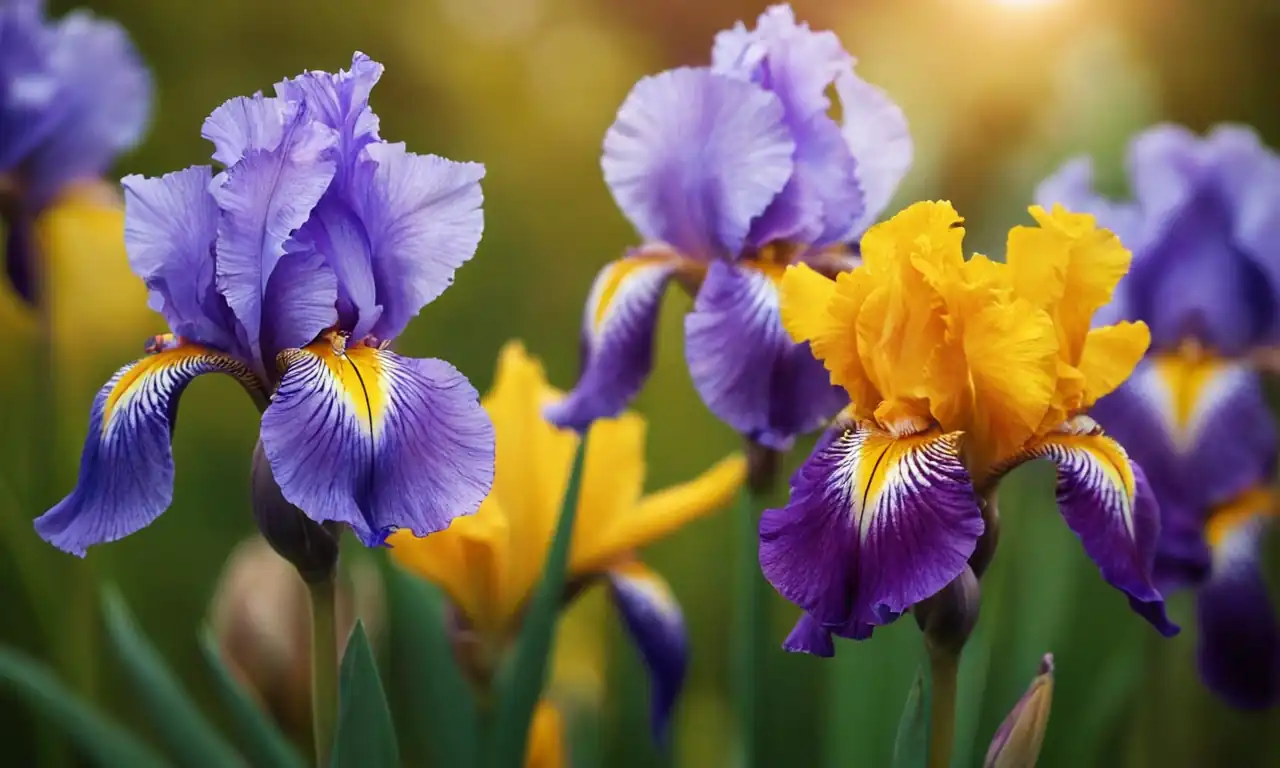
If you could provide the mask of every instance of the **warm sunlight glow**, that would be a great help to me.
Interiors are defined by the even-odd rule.
[[[989,0],[994,4],[1000,6],[1018,10],[1025,9],[1031,9],[1051,6],[1057,4],[1061,0]]]

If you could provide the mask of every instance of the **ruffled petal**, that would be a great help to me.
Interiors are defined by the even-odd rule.
[[[667,242],[688,256],[705,258],[718,254],[736,255],[741,251],[752,220],[761,214],[792,176],[795,145],[787,130],[782,103],[773,94],[753,84],[704,69],[682,68],[642,79],[630,92],[605,138],[602,165],[605,179],[620,209],[646,240]]]
[[[687,631],[681,609],[663,578],[637,561],[613,568],[608,575],[611,594],[631,638],[642,656],[651,680],[650,706],[652,733],[658,744],[667,744],[670,719],[675,704],[683,686],[689,654]]]
[[[214,144],[213,159],[227,167],[234,165],[252,150],[274,151],[279,145],[284,134],[286,121],[293,113],[288,110],[287,102],[276,98],[264,97],[260,93],[249,97],[235,97],[223,103],[208,116],[202,126],[201,135]]]
[[[285,254],[285,242],[306,220],[333,178],[335,165],[324,157],[337,141],[332,130],[317,122],[307,120],[304,108],[290,104],[279,146],[272,150],[253,150],[227,171],[225,181],[211,190],[221,212],[216,241],[216,284],[243,328],[254,359],[269,363],[276,351],[262,347],[263,294],[279,259]],[[314,297],[317,306],[325,297]]]
[[[319,71],[308,71],[297,77],[285,80],[275,86],[276,95],[283,100],[303,101],[315,118],[321,120],[338,134],[338,154],[340,158],[340,167],[335,183],[340,189],[350,181],[361,149],[378,139],[379,118],[369,106],[370,93],[384,72],[383,66],[359,51],[353,54],[350,70],[341,70],[335,74]]]
[[[546,419],[557,425],[583,431],[596,419],[615,416],[623,410],[639,391],[652,369],[654,333],[660,302],[668,283],[684,263],[681,257],[662,247],[646,247],[608,265],[596,276],[589,293],[584,313],[581,342],[583,370],[574,389],[562,400],[546,409]]]
[[[364,226],[347,204],[330,190],[317,204],[306,223],[294,235],[286,247],[292,253],[309,253],[320,257],[336,281],[336,311],[339,327],[350,330],[352,338],[365,338],[382,315],[383,307],[378,302],[377,290],[368,238]],[[312,340],[307,339],[292,346],[299,346]]]
[[[1150,344],[1150,331],[1144,323],[1123,322],[1119,324],[1094,328],[1086,332],[1081,358],[1076,366],[1083,379],[1083,408],[1087,408],[1122,385],[1132,374],[1144,356]]]
[[[86,11],[67,13],[53,29],[49,58],[50,76],[59,85],[56,128],[51,130],[24,164],[24,173],[37,206],[45,204],[56,195],[67,182],[103,175],[119,153],[138,144],[150,119],[153,81],[124,29],[114,21],[99,19]]]
[[[354,209],[364,225],[367,234],[381,315],[371,326],[370,333],[382,339],[395,338],[421,309],[444,292],[452,284],[455,271],[475,254],[484,227],[480,182],[486,172],[482,164],[451,161],[434,155],[422,155],[406,152],[403,144],[372,143],[364,151],[373,162],[359,165],[359,173],[369,173],[354,185],[363,193],[354,197]]]
[[[712,263],[696,299],[694,311],[685,317],[685,354],[694,385],[711,412],[752,441],[777,450],[787,450],[797,435],[813,430],[830,420],[848,401],[844,390],[831,384],[829,374],[807,348],[792,341],[781,325],[778,286],[766,273],[724,262]]]
[[[1127,248],[1136,253],[1142,245],[1142,215],[1138,207],[1132,203],[1114,201],[1096,193],[1093,162],[1090,157],[1077,157],[1067,162],[1056,172],[1040,183],[1034,193],[1035,203],[1047,209],[1059,204],[1071,212],[1092,215],[1099,226],[1113,232]]]
[[[303,346],[315,340],[325,329],[333,327],[339,318],[335,305],[338,295],[338,279],[322,254],[314,251],[289,253],[281,257],[267,282],[263,298],[263,323],[261,336],[264,349],[285,349]]]
[[[1045,458],[1057,464],[1057,502],[1066,523],[1080,539],[1086,552],[1097,565],[1106,581],[1129,596],[1132,607],[1166,636],[1176,635],[1179,629],[1165,617],[1164,599],[1153,584],[1152,573],[1160,527],[1158,504],[1140,467],[1132,463],[1121,445],[1105,435],[1091,418],[1079,416],[1065,427],[1067,431],[1051,434],[1031,444],[1024,458]]]
[[[838,240],[854,240],[874,223],[887,206],[913,162],[914,148],[906,118],[900,107],[881,89],[852,74],[837,76],[835,86],[843,114],[843,136],[856,162],[855,175],[862,194],[861,211],[852,224]]]
[[[184,345],[154,353],[118,370],[98,393],[93,404],[76,487],[69,495],[34,522],[37,534],[61,550],[83,557],[87,547],[119,539],[150,525],[172,502],[174,467],[170,439],[175,423],[179,399],[188,384],[199,374],[219,372],[233,376],[258,398],[265,398],[259,380],[242,362],[198,345]]]
[[[824,626],[808,613],[802,613],[783,644],[783,649],[789,652],[806,654],[829,658],[835,655],[834,637],[839,636],[847,639],[860,640],[870,639],[876,625],[868,623],[853,621],[839,627]],[[889,623],[899,618],[899,614],[885,613],[882,618],[881,625]]]
[[[1270,493],[1259,490],[1244,495],[1210,522],[1210,536],[1213,541],[1213,564],[1211,577],[1198,594],[1197,610],[1200,632],[1197,653],[1201,674],[1207,686],[1233,706],[1246,709],[1265,709],[1280,703],[1280,631],[1259,560],[1259,548],[1265,529],[1265,517],[1276,502]]]
[[[962,571],[984,527],[968,474],[959,458],[958,434],[928,433],[901,438],[847,424],[842,434],[814,452],[792,479],[791,503],[781,509],[766,510],[760,524],[760,563],[765,576],[784,597],[800,606],[823,625],[880,624],[940,590]]]
[[[341,350],[336,341],[325,338],[303,349],[287,350],[280,355],[284,374],[262,421],[262,443],[275,479],[286,499],[318,522],[331,520],[348,524],[368,547],[381,545],[391,531],[405,527],[420,537],[445,528],[456,517],[474,513],[490,490],[494,471],[494,430],[470,382],[454,368],[441,360],[404,358],[386,350],[360,345]]]
[[[229,351],[239,351],[234,317],[215,284],[214,242],[217,235],[218,208],[208,188],[213,174],[209,166],[195,166],[153,179],[131,174],[122,180],[125,204],[124,240],[130,266],[146,285],[152,296],[151,304],[163,315],[174,334]]]

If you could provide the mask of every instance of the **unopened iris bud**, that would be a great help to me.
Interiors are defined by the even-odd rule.
[[[1044,654],[1038,676],[1034,679],[1028,689],[997,730],[984,761],[984,768],[1030,768],[1036,764],[1040,752],[1050,713],[1053,685],[1053,659],[1051,654]]]
[[[971,568],[966,567],[959,576],[940,592],[916,606],[913,610],[918,624],[924,633],[926,642],[933,651],[943,651],[958,657],[963,647],[978,621],[981,594],[978,579]]]
[[[992,561],[998,544],[1000,525],[997,497],[997,490],[993,487],[990,491],[979,497],[979,506],[984,524],[983,532],[976,544],[975,549],[969,560],[969,565],[976,577],[981,578]]]
[[[339,554],[338,531],[329,525],[316,523],[285,499],[273,476],[260,441],[255,449],[251,471],[252,507],[259,531],[275,552],[294,566],[305,582],[316,583],[332,578],[336,570]]]

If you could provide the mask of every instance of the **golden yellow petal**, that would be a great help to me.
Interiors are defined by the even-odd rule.
[[[1150,344],[1150,332],[1145,323],[1138,321],[1096,328],[1088,332],[1078,367],[1084,380],[1082,408],[1087,408],[1099,399],[1117,389],[1132,373],[1145,354]]]
[[[864,269],[859,268],[853,271],[839,274],[835,282],[836,290],[829,306],[829,312],[834,322],[835,332],[814,338],[810,343],[813,354],[824,362],[833,384],[843,387],[849,394],[854,415],[860,418],[867,418],[882,396],[870,378],[859,351],[856,330],[859,316],[863,309],[868,295],[872,288],[872,280]]]
[[[540,362],[528,354],[520,343],[513,341],[504,346],[500,354],[493,386],[482,402],[494,424],[496,436],[496,457],[495,480],[491,494],[505,515],[511,541],[519,543],[509,550],[510,591],[506,595],[509,611],[516,610],[538,579],[563,498],[578,437],[570,430],[559,430],[544,419],[542,413],[544,406],[558,399],[561,394],[548,384]]]
[[[543,699],[538,704],[530,724],[525,764],[526,768],[561,768],[565,767],[564,726],[563,719],[558,709],[550,701]]]
[[[615,419],[597,420],[591,428],[587,440],[587,451],[569,566],[571,576],[583,573],[577,568],[584,555],[599,547],[602,539],[608,537],[619,520],[631,514],[642,494],[645,472],[645,449],[647,426],[643,418],[633,413],[625,413]]]
[[[840,329],[830,311],[830,305],[836,293],[836,282],[820,274],[806,264],[787,266],[779,285],[779,295],[781,322],[785,330],[797,344],[838,333]]]
[[[611,527],[578,551],[573,566],[575,572],[587,572],[605,568],[630,553],[660,539],[687,524],[727,506],[734,498],[746,477],[747,463],[743,456],[735,454],[721,461],[695,479],[649,495],[641,499],[635,508],[615,518]]]
[[[980,474],[994,463],[1015,453],[1040,425],[1054,395],[1057,379],[1058,345],[1052,321],[1048,314],[1025,301],[991,304],[966,321],[964,343],[974,391],[974,422],[967,448],[974,457],[973,471]]]
[[[510,585],[507,567],[510,545],[508,522],[491,495],[474,515],[455,519],[448,529],[418,539],[405,529],[395,532],[388,539],[392,558],[403,567],[440,587],[475,626],[485,632],[502,633],[511,619],[508,594]]]
[[[910,267],[913,260],[930,264],[963,261],[962,242],[965,230],[960,226],[963,220],[948,201],[931,202],[926,201],[914,203],[888,220],[872,227],[863,235],[860,245],[863,262],[872,273],[884,273],[903,270]]]

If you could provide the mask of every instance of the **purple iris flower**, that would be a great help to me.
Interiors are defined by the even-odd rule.
[[[73,184],[102,176],[118,154],[139,142],[149,117],[152,81],[123,29],[114,22],[96,19],[87,12],[74,12],[52,23],[45,17],[43,0],[0,0],[0,220],[6,233],[6,275],[16,291],[27,303],[36,301],[32,227],[36,218]]]
[[[1277,513],[1272,486],[1278,465],[1276,424],[1265,400],[1258,353],[1280,342],[1280,160],[1249,128],[1223,124],[1202,138],[1180,127],[1161,124],[1135,137],[1129,149],[1128,170],[1133,199],[1124,203],[1106,199],[1094,192],[1089,159],[1075,159],[1039,187],[1038,199],[1096,215],[1102,225],[1112,228],[1135,254],[1130,274],[1120,285],[1108,314],[1147,321],[1154,341],[1147,358],[1123,387],[1099,402],[1092,413],[1146,471],[1161,510],[1162,526],[1155,569],[1163,590],[1191,587],[1198,591],[1201,673],[1207,685],[1232,704],[1253,709],[1280,703],[1280,630],[1259,570],[1259,544],[1265,521]]]
[[[797,21],[788,5],[766,9],[753,31],[740,24],[717,35],[710,67],[680,68],[642,79],[629,94],[605,138],[602,168],[613,197],[645,243],[604,267],[591,287],[582,324],[583,371],[574,391],[547,411],[551,421],[582,431],[595,419],[616,416],[638,392],[651,370],[654,330],[664,289],[673,278],[697,297],[685,322],[685,355],[694,386],[713,414],[765,448],[788,449],[796,435],[819,428],[847,403],[847,394],[831,384],[821,363],[781,329],[777,284],[787,263],[803,262],[830,274],[852,265],[850,246],[883,210],[912,160],[912,146],[903,113],[883,92],[854,75],[854,61],[832,32],[815,32]],[[829,92],[834,87],[843,118],[833,119]]]
[[[314,520],[346,523],[366,545],[380,545],[391,530],[404,528],[424,536],[477,509],[493,482],[494,430],[467,378],[442,360],[403,358],[386,348],[419,310],[449,287],[455,271],[473,255],[483,231],[481,165],[416,154],[382,139],[367,100],[383,66],[357,52],[349,72],[310,72],[277,84],[274,97],[233,98],[214,111],[202,127],[223,170],[199,165],[157,178],[126,177],[126,243],[131,266],[149,288],[152,307],[164,315],[173,333],[152,340],[148,355],[116,372],[94,401],[76,489],[35,523],[40,535],[59,548],[82,555],[88,546],[121,538],[148,525],[172,503],[174,471],[170,440],[181,392],[199,373],[222,372],[237,378],[263,410],[260,438],[271,471],[285,498]]]

